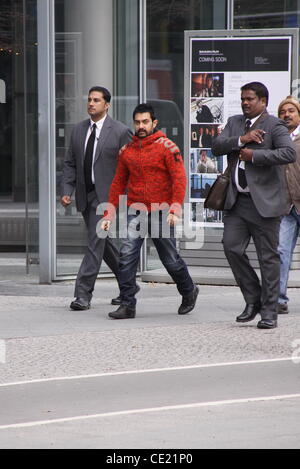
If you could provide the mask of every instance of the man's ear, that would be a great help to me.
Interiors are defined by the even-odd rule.
[[[153,122],[153,128],[156,128],[158,124],[158,120],[156,118]]]

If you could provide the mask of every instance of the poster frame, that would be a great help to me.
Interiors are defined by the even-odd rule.
[[[188,187],[185,200],[186,204],[189,208],[190,213],[191,186],[190,167],[191,154],[190,149],[190,91],[191,67],[191,54],[192,40],[198,39],[211,39],[209,38],[225,39],[232,38],[237,39],[246,37],[250,37],[254,39],[266,37],[270,37],[291,38],[291,86],[290,93],[294,95],[292,87],[292,83],[299,78],[298,69],[299,32],[298,28],[277,28],[275,29],[270,29],[216,30],[208,30],[204,31],[200,30],[189,31],[185,31],[184,58],[184,71],[185,75],[184,84],[184,144],[185,166],[186,172],[188,176]],[[206,222],[192,223],[197,226],[197,225],[212,229],[215,228],[220,229],[224,227],[221,218],[219,222],[205,223]]]

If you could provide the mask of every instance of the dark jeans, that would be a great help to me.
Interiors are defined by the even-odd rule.
[[[140,234],[138,231],[141,226],[138,215],[128,215],[128,230],[126,238],[122,239],[120,251],[119,278],[121,296],[122,304],[134,307],[136,303],[135,295],[137,290],[136,279],[137,268],[140,256],[140,252],[146,233],[150,236],[157,250],[160,259],[169,274],[177,286],[179,293],[183,296],[189,295],[194,289],[194,284],[185,263],[179,255],[176,248],[176,241],[174,237],[174,227],[166,227],[165,219],[167,215],[163,212],[151,219],[151,213],[145,215],[144,231],[142,228]],[[169,231],[169,238],[163,235]]]

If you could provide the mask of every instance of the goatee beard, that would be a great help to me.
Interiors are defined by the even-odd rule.
[[[139,131],[135,133],[136,136],[140,138],[145,138],[149,136],[151,134],[149,134],[145,131]]]

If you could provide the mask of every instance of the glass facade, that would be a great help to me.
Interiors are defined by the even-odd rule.
[[[31,263],[37,258],[38,248],[38,153],[37,149],[38,135],[37,129],[38,111],[37,78],[37,23],[36,0],[0,0],[0,7],[0,224],[0,250],[2,259],[10,257],[10,253],[20,253],[13,257],[21,259],[21,265],[27,265],[27,272]]]
[[[48,123],[56,128],[52,135],[54,151],[48,151],[53,175],[49,179],[53,188],[51,199],[55,216],[52,218],[53,242],[51,249],[51,262],[55,267],[51,274],[52,279],[76,274],[85,245],[85,230],[81,216],[76,211],[74,203],[66,210],[61,207],[59,200],[63,161],[73,124],[87,117],[86,108],[87,92],[92,85],[100,84],[111,90],[113,97],[110,115],[130,125],[133,107],[144,98],[153,104],[162,130],[183,149],[184,69],[184,31],[224,29],[231,26],[235,29],[300,27],[300,0],[271,1],[220,0],[85,0],[0,0],[0,224],[0,255],[3,263],[8,256],[18,259],[26,272],[32,263],[38,262],[39,252],[38,228],[40,217],[39,196],[39,172],[38,129],[39,109],[37,52],[38,48],[37,32],[38,28],[37,4],[53,9],[54,33],[51,28],[42,31],[53,45],[52,66],[54,70],[53,122]],[[145,268],[153,268],[160,265],[152,245],[148,242]],[[199,191],[199,180],[192,180],[193,191]],[[103,265],[102,272],[109,270]]]
[[[177,0],[170,2],[154,0],[147,2],[147,100],[152,103],[156,112],[160,127],[170,139],[177,143],[183,153],[184,127],[183,121],[184,97],[184,30],[201,30],[226,29],[226,1],[194,0]],[[161,267],[157,253],[152,242],[148,239],[147,246],[146,269]],[[193,181],[196,190],[200,181]]]
[[[110,90],[113,96],[110,116],[127,123],[131,127],[131,115],[133,107],[137,104],[139,91],[138,48],[138,2],[134,0],[129,2],[105,0],[55,0],[55,95],[56,131],[56,250],[56,276],[77,274],[86,244],[86,233],[82,215],[76,212],[75,201],[66,209],[60,206],[60,188],[63,160],[68,147],[71,131],[74,124],[87,118],[86,106],[88,91],[94,85],[104,86]],[[102,273],[109,272],[104,263],[101,268]]]
[[[157,0],[147,1],[147,100],[153,103],[156,109],[160,126],[172,140],[176,142],[183,152],[183,124],[184,92],[184,30],[193,30],[226,29],[226,1],[194,0],[177,0],[170,2]]]
[[[267,0],[263,1],[256,1],[250,2],[247,0],[234,0],[234,29],[259,29],[282,28],[299,27],[300,4],[299,0],[274,0],[271,2]]]

